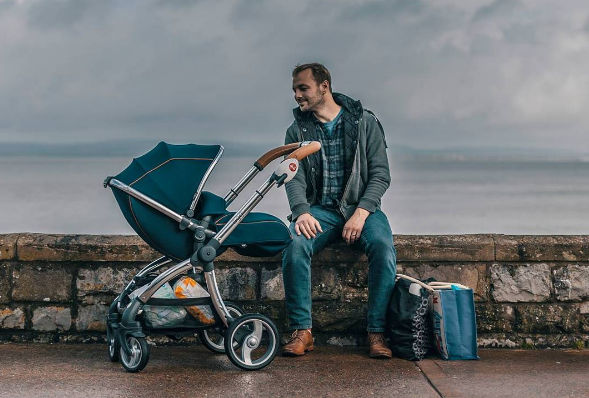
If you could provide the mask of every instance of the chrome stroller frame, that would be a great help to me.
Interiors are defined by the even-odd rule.
[[[195,326],[190,330],[192,335],[196,329],[206,347],[216,352],[226,352],[232,362],[242,369],[251,370],[261,369],[271,363],[278,349],[279,339],[277,328],[270,319],[260,314],[244,314],[236,305],[226,305],[221,296],[216,279],[213,263],[222,244],[274,185],[280,186],[294,177],[298,168],[298,162],[321,148],[318,142],[300,142],[279,147],[265,153],[224,197],[227,207],[254,178],[261,171],[272,161],[282,156],[287,155],[274,172],[237,211],[218,232],[209,229],[210,215],[200,220],[193,219],[195,210],[205,183],[223,151],[222,147],[201,182],[185,215],[176,212],[130,186],[112,177],[106,179],[103,186],[120,190],[178,222],[180,230],[188,229],[194,234],[195,248],[193,255],[156,275],[162,268],[170,265],[174,260],[164,256],[148,264],[140,270],[110,306],[107,318],[107,338],[110,360],[115,361],[119,360],[128,372],[137,372],[144,368],[149,358],[149,349],[144,328],[137,316],[141,314],[144,305],[164,305],[168,306],[211,305],[214,310],[216,322],[214,326],[222,333],[222,346],[208,343],[207,326]],[[179,299],[161,299],[152,297],[163,285],[189,272],[200,283],[204,283],[210,297]],[[263,331],[267,334],[268,349],[259,357],[252,357],[252,352],[260,347]],[[169,334],[186,335],[186,331],[173,331]],[[155,332],[166,334],[166,328]],[[134,296],[128,296],[133,291],[139,292]]]

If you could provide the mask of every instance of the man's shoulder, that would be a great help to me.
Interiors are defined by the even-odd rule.
[[[378,136],[381,136],[383,140],[386,148],[388,146],[386,143],[386,138],[384,129],[380,121],[373,111],[372,111],[364,107],[363,112],[363,117],[365,121],[367,134],[372,135],[371,133],[378,132]]]

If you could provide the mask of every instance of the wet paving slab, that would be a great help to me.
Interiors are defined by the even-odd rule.
[[[98,345],[32,345],[6,344],[0,346],[0,397],[167,397],[326,397],[440,397],[414,363],[398,359],[388,360],[376,360],[368,358],[364,348],[317,347],[314,352],[299,358],[276,357],[273,363],[259,371],[244,371],[235,367],[225,355],[214,355],[201,346],[173,347],[152,347],[149,363],[144,370],[135,374],[127,373],[119,363],[112,363],[107,359],[106,346]]]
[[[299,358],[278,357],[266,369],[250,372],[241,370],[234,366],[225,355],[214,355],[201,346],[180,346],[152,347],[150,360],[145,369],[137,374],[127,373],[120,364],[109,362],[105,345],[82,345],[2,344],[0,348],[0,397],[282,397],[446,397],[518,397],[589,397],[589,351],[543,350],[481,350],[479,361],[445,361],[438,359],[429,359],[416,363],[399,359],[387,360],[374,360],[367,357],[365,348],[317,347],[314,352]]]
[[[526,398],[531,397],[580,397],[589,398],[589,350],[479,350],[480,361],[444,361],[440,359],[429,359],[419,362],[419,366],[440,395],[446,398],[463,397],[491,398],[508,397]]]

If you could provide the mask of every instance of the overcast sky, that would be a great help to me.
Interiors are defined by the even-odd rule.
[[[212,143],[218,140],[260,144],[264,148],[280,145],[292,117],[291,68],[298,63],[318,61],[331,68],[334,89],[356,98],[382,118],[389,144],[425,148],[505,146],[589,151],[589,6],[588,0],[546,1],[476,0],[398,1],[189,1],[0,0],[0,142],[80,142],[126,139],[166,140],[172,142]]]

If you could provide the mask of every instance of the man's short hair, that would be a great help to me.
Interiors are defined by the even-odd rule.
[[[308,64],[297,65],[293,70],[292,75],[293,79],[297,74],[307,69],[311,69],[312,73],[314,79],[318,85],[322,83],[327,80],[329,84],[329,89],[332,93],[332,85],[330,73],[327,68],[323,65],[319,63],[306,63]]]

